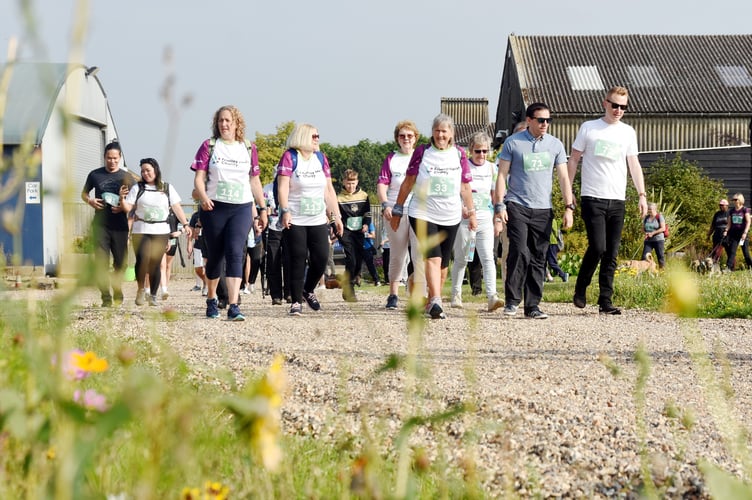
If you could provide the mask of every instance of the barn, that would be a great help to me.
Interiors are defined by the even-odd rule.
[[[2,164],[0,182],[0,244],[7,262],[29,267],[48,275],[58,275],[64,255],[70,250],[74,236],[85,234],[93,213],[80,199],[81,189],[89,171],[103,164],[104,145],[117,137],[106,94],[96,74],[97,68],[76,64],[29,62],[10,62],[0,66],[0,100]]]
[[[495,124],[495,145],[499,145],[523,116],[525,108],[533,102],[544,102],[551,107],[554,120],[550,133],[560,138],[569,152],[580,123],[603,115],[601,104],[607,88],[618,84],[630,90],[629,109],[623,119],[637,131],[641,163],[648,169],[652,161],[681,152],[684,159],[697,161],[710,177],[722,180],[729,192],[743,192],[747,199],[752,199],[752,167],[750,152],[752,129],[752,35],[614,35],[592,36],[519,36],[512,34],[508,39]]]

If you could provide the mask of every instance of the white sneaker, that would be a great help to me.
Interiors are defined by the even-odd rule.
[[[241,293],[246,294],[250,294],[250,292],[248,286],[246,285],[241,291]]]
[[[202,296],[208,296],[208,289],[205,285],[202,290]]]
[[[255,284],[251,284],[250,287],[250,293],[254,293],[255,291]]]
[[[492,312],[504,306],[504,302],[500,299],[499,299],[498,295],[494,295],[488,299],[488,312]]]
[[[451,304],[450,304],[452,308],[459,308],[459,309],[463,308],[463,306],[462,299],[460,294],[453,294],[451,300]]]

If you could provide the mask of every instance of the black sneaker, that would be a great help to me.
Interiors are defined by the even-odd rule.
[[[531,319],[547,319],[548,315],[538,309],[534,309],[534,310],[525,313],[525,317]]]
[[[429,315],[431,319],[446,319],[447,317],[442,308],[437,302],[434,302],[428,311],[428,315]]]
[[[586,307],[586,297],[583,295],[579,295],[575,294],[573,297],[573,303],[577,308],[581,308],[581,309]]]
[[[386,309],[391,309],[389,310],[397,309],[398,305],[398,300],[399,300],[397,295],[390,294],[387,299],[386,305]]]
[[[599,314],[608,315],[620,315],[622,314],[620,309],[609,304],[610,305],[601,305],[599,308]]]
[[[230,304],[227,313],[227,317],[229,321],[243,321],[246,319],[240,311],[238,304]]]
[[[303,295],[304,299],[310,308],[315,311],[318,311],[322,308],[314,293],[312,292],[304,292]]]
[[[206,299],[206,316],[213,319],[219,317],[218,306],[217,308],[218,302],[216,298],[212,299]]]
[[[302,314],[302,307],[300,303],[294,302],[291,306],[288,314],[291,316],[301,316]]]
[[[273,298],[272,301],[272,305],[282,305],[283,301],[281,298]]]
[[[221,309],[225,309],[227,306],[227,299],[219,299],[217,305],[218,308]]]

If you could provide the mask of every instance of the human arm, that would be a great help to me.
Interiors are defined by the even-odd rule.
[[[335,232],[337,236],[342,236],[344,228],[338,202],[336,192],[330,177],[327,181],[325,196],[325,200],[327,208],[327,212],[330,216],[330,222],[334,224]]]
[[[462,199],[464,207],[466,208],[467,216],[469,223],[469,229],[473,231],[477,230],[477,223],[476,210],[474,206],[474,201],[472,195],[472,188],[468,182],[463,182],[460,187],[460,195]]]
[[[562,223],[562,229],[566,230],[572,227],[573,223],[574,203],[574,199],[568,171],[568,164],[564,163],[556,165],[556,167],[560,188],[565,206]]]
[[[258,219],[253,220],[258,220],[260,229],[261,230],[265,229],[268,224],[268,213],[266,202],[263,191],[263,187],[259,175],[251,176],[250,181],[251,189],[255,203],[258,208]]]
[[[500,234],[508,220],[508,216],[504,200],[506,192],[506,185],[511,163],[509,160],[505,160],[499,159],[498,171],[493,200],[494,206],[494,229],[496,235]]]
[[[744,219],[745,217],[745,224],[743,232],[740,241],[745,241],[750,227],[750,222],[752,218],[750,215],[750,209],[746,209]]]
[[[577,172],[577,168],[579,164],[582,157],[583,152],[579,150],[573,148],[567,163],[567,167],[570,186],[574,186],[574,182],[576,177]],[[573,195],[572,202],[577,204]]]
[[[194,189],[196,190],[198,199],[202,210],[207,211],[213,210],[214,205],[212,200],[208,196],[206,192],[206,188],[207,172],[204,170],[196,170],[194,178]]]
[[[391,214],[390,225],[395,232],[399,226],[404,209],[403,205],[409,194],[412,190],[417,180],[417,174],[410,175],[407,175],[402,183],[395,203],[392,209]]]
[[[633,183],[638,193],[638,204],[640,216],[644,218],[647,214],[647,205],[646,196],[643,173],[638,157],[635,155],[627,156],[627,163],[631,177],[632,177]]]
[[[388,205],[387,194],[388,186],[384,184],[378,183],[376,186],[377,197],[381,205],[382,209],[382,215],[386,221],[390,221],[392,217],[392,208]]]
[[[192,229],[186,216],[181,204],[179,203],[174,203],[171,207],[181,225],[182,225],[182,230],[185,231],[187,240],[190,242],[192,237]]]

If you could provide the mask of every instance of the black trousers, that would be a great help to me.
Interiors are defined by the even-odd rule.
[[[349,277],[350,283],[353,283],[355,279],[360,273],[363,261],[364,247],[364,233],[361,231],[352,231],[348,229],[344,229],[343,234],[340,239],[345,253],[345,267]]]
[[[123,301],[122,282],[126,264],[128,237],[128,231],[113,230],[99,225],[94,225],[91,230],[95,240],[95,247],[94,252],[95,260],[97,285],[100,291],[103,302],[110,302],[113,298],[117,301]],[[110,255],[112,255],[113,265],[113,272],[110,276]],[[112,286],[112,295],[109,291]]]
[[[507,231],[509,242],[509,250],[507,258],[507,274],[505,282],[505,300],[507,305],[519,305],[522,301],[524,290],[524,306],[525,314],[537,309],[542,298],[545,276],[546,254],[549,244],[553,214],[552,209],[531,209],[510,201],[507,205],[508,218]]]
[[[272,299],[279,299],[290,296],[289,282],[286,278],[289,267],[288,259],[289,255],[285,250],[283,244],[283,231],[277,231],[269,229],[266,232],[266,272],[267,286]]]
[[[313,292],[326,269],[329,249],[329,224],[323,224],[316,226],[304,226],[294,225],[283,231],[283,240],[284,248],[290,252],[289,278],[292,302],[303,303],[303,292]]]
[[[588,197],[581,197],[582,215],[586,227],[588,242],[588,247],[583,258],[575,286],[575,295],[585,297],[587,288],[590,284],[596,269],[600,263],[599,278],[599,293],[598,304],[602,306],[612,306],[613,286],[614,276],[617,265],[617,260],[624,222],[625,204],[624,200],[613,200]]]

